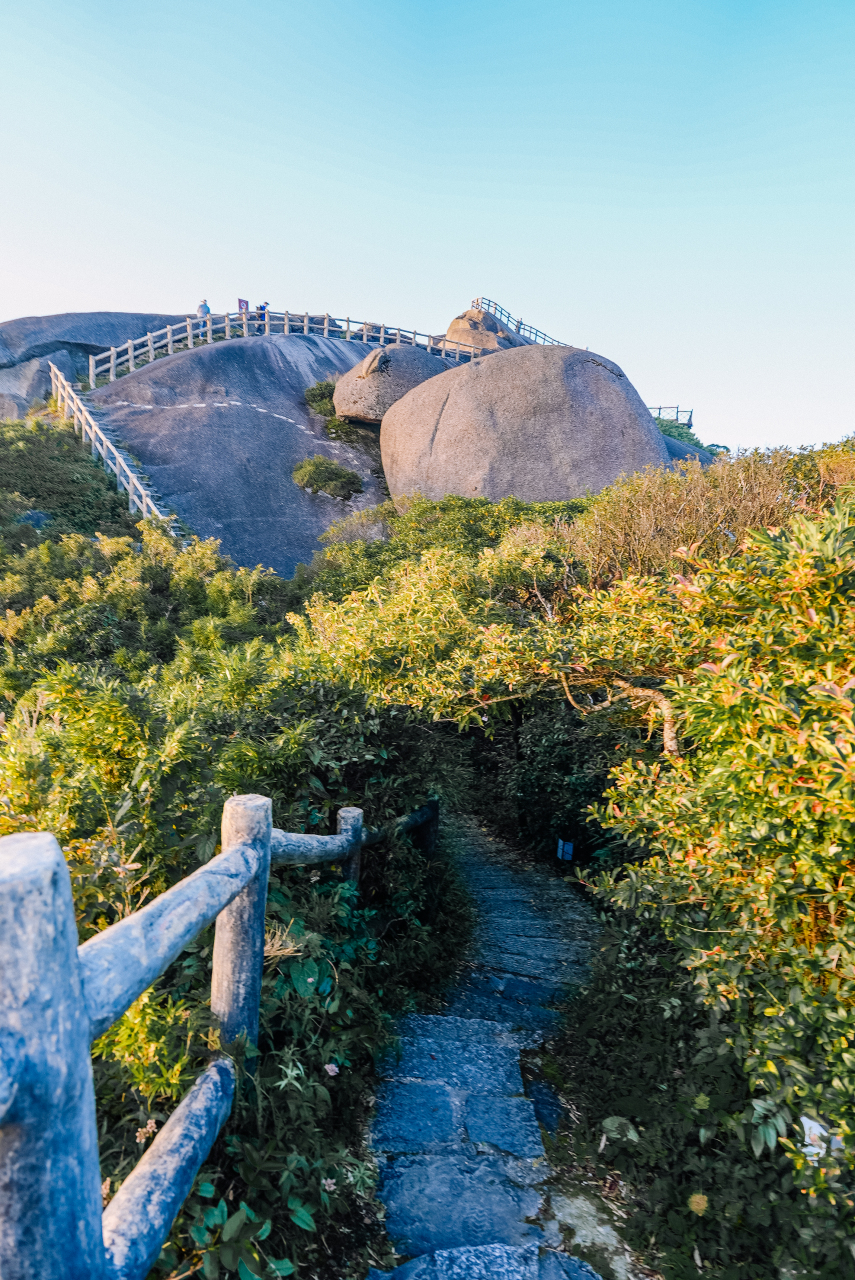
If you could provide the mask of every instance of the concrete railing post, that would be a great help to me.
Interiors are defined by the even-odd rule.
[[[102,1215],[94,1091],[89,1046],[89,1022],[83,1002],[77,952],[78,941],[68,868],[55,838],[47,833],[24,833],[0,838],[0,1277],[11,1280],[103,1280]]]
[[[253,879],[219,915],[216,923],[211,994],[211,1007],[220,1024],[222,1044],[228,1044],[244,1033],[250,1043],[257,1044],[264,946],[265,915],[270,859],[272,820],[272,801],[267,797],[251,794],[232,797],[225,802],[222,821],[222,848],[224,852],[241,844],[253,845],[263,854],[258,872]]]
[[[337,817],[337,833],[348,837],[348,852],[345,863],[347,877],[354,885],[358,885],[361,865],[362,834],[363,824],[363,811],[355,807],[344,807],[339,810]]]

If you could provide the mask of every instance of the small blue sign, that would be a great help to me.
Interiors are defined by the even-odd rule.
[[[572,841],[566,841],[559,839],[558,841],[557,856],[559,860],[568,861],[572,861],[574,845]]]

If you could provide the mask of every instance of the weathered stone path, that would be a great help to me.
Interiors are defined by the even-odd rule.
[[[520,1050],[538,1046],[559,1017],[551,1007],[564,984],[581,978],[587,959],[591,926],[587,911],[561,880],[538,867],[524,868],[499,844],[470,826],[460,864],[479,915],[466,975],[452,992],[446,1013],[440,1016],[410,1015],[400,1026],[401,1054],[386,1061],[371,1138],[380,1166],[380,1197],[386,1207],[388,1233],[399,1252],[412,1259],[391,1273],[371,1272],[369,1280],[389,1276],[402,1280],[598,1280],[588,1264],[563,1252],[560,1227],[551,1211],[546,1181],[550,1175],[539,1127],[553,1128],[558,1104],[544,1084],[526,1096],[520,1068]]]

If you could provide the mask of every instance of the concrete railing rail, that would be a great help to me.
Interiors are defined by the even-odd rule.
[[[258,794],[230,797],[222,813],[222,853],[141,909],[79,946],[69,872],[57,840],[49,833],[21,833],[0,838],[0,1188],[0,1277],[14,1280],[144,1280],[231,1107],[235,1088],[235,1065],[228,1056],[217,1056],[198,1078],[111,1201],[103,1210],[90,1045],[155,981],[202,929],[216,921],[210,1003],[225,1046],[242,1037],[257,1042],[265,931],[265,912],[269,866],[341,861],[351,880],[357,880],[361,847],[380,838],[382,831],[364,831],[362,809],[341,808],[335,836],[321,837],[287,833],[271,828],[271,800]],[[434,801],[394,825],[419,836],[423,847],[433,848],[439,805]]]
[[[64,419],[73,419],[75,433],[80,433],[83,441],[89,441],[93,457],[100,458],[105,469],[115,475],[118,489],[127,491],[130,512],[140,511],[143,518],[156,516],[169,520],[170,516],[156,502],[151,492],[126,456],[109,440],[93,417],[90,411],[64,376],[51,361],[50,366],[52,392],[59,415]]]
[[[272,334],[301,334],[384,345],[394,344],[418,346],[430,353],[457,360],[470,360],[484,353],[485,348],[410,329],[319,314],[265,311],[261,313],[238,312],[208,315],[204,320],[187,316],[185,324],[171,325],[138,338],[133,338],[101,355],[89,357],[89,376],[90,390],[95,388],[101,378],[112,382],[119,376],[154,361],[158,356],[169,355],[222,340]]]
[[[514,332],[531,339],[535,342],[547,345],[568,345],[529,325],[523,323],[521,319],[514,318],[508,311],[492,300],[482,297],[473,300],[471,305],[473,309],[481,310],[494,315],[504,323],[508,328]]]

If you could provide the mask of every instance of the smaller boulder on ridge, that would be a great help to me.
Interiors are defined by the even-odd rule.
[[[389,408],[404,395],[427,380],[453,367],[453,362],[431,354],[418,347],[395,344],[375,349],[359,364],[342,376],[336,384],[333,399],[336,414],[343,418],[372,423],[379,423]]]

